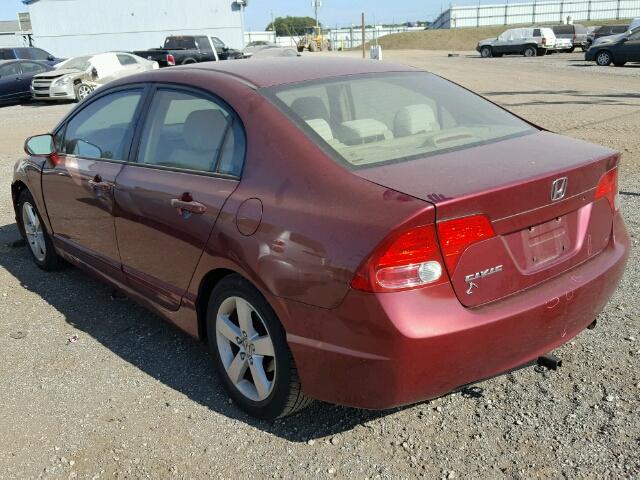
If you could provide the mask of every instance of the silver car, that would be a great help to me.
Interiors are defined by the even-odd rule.
[[[93,55],[74,57],[56,65],[55,70],[36,75],[32,81],[31,87],[32,99],[53,101],[60,100],[70,100],[81,101],[94,91],[112,80],[140,72],[159,68],[158,63],[144,59],[135,55],[123,52],[110,52]]]

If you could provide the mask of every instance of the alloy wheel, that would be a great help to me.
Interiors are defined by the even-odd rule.
[[[607,52],[600,52],[597,57],[597,64],[603,66],[608,66],[611,62],[610,54]]]
[[[43,262],[46,257],[46,244],[41,224],[35,209],[29,202],[24,202],[22,209],[22,217],[23,225],[29,246],[33,254],[38,261]]]
[[[92,90],[89,86],[85,85],[81,85],[78,89],[78,100],[83,100],[91,94]]]
[[[240,297],[233,296],[225,299],[221,304],[216,315],[216,337],[218,352],[224,368],[228,377],[237,390],[250,400],[257,402],[267,399],[274,389],[276,377],[276,364],[274,344],[264,321],[253,306],[246,300]]]

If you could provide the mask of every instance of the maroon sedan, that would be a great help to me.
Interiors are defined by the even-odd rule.
[[[476,95],[437,76],[412,68],[382,62],[313,58],[226,62],[149,72],[113,82],[81,103],[48,135],[33,137],[26,142],[28,157],[17,162],[12,191],[18,225],[39,268],[56,270],[64,260],[83,268],[196,337],[207,340],[222,379],[236,403],[252,415],[270,419],[297,411],[312,398],[364,408],[382,409],[437,397],[467,384],[522,366],[564,343],[592,324],[622,277],[630,242],[618,206],[618,152],[544,131]]]

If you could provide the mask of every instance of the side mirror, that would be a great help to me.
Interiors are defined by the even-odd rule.
[[[54,61],[55,59],[56,58],[52,55],[50,55],[46,58],[50,61]]]
[[[619,42],[621,43],[625,43],[628,39],[628,37],[624,37],[620,39]]]
[[[55,145],[53,136],[50,134],[33,136],[27,139],[25,143],[24,149],[27,154],[33,156],[40,156],[49,157],[56,153]]]

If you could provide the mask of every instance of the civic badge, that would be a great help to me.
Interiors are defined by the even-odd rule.
[[[560,200],[564,198],[567,190],[568,178],[566,177],[562,177],[553,181],[551,188],[551,200],[556,201]]]

